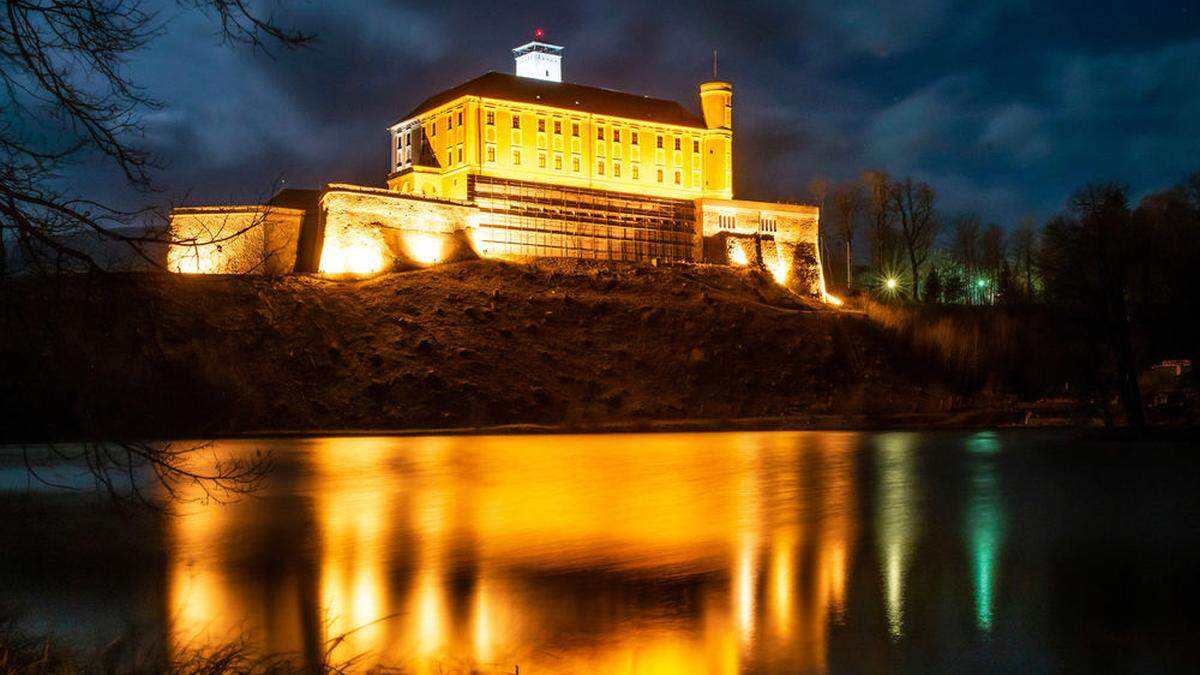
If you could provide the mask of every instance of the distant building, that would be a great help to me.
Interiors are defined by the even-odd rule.
[[[555,257],[625,261],[704,262],[768,267],[780,281],[814,294],[823,292],[817,243],[818,210],[812,206],[733,200],[732,85],[721,81],[700,84],[700,116],[676,102],[562,81],[562,47],[538,39],[515,48],[516,75],[491,72],[426,99],[391,127],[387,189],[334,183],[300,200],[294,194],[277,204],[176,209],[171,216],[176,237],[196,242],[173,247],[169,258],[173,270],[195,272],[374,272],[400,261],[431,263],[467,254],[516,259]],[[257,222],[264,223],[263,232],[251,234]],[[207,244],[216,234],[219,248]]]

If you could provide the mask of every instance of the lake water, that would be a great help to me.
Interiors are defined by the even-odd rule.
[[[1063,435],[1020,432],[936,433],[740,432],[564,436],[330,438],[221,441],[221,454],[271,450],[277,464],[264,491],[232,504],[189,504],[176,516],[120,511],[94,496],[67,494],[28,483],[11,460],[0,473],[0,598],[31,630],[51,631],[80,645],[102,645],[125,632],[162,636],[176,652],[244,638],[261,651],[317,660],[330,647],[335,661],[360,657],[359,668],[381,662],[412,672],[602,673],[1163,671],[1194,667],[1200,630],[1200,475],[1192,447],[1180,445],[1104,445]]]

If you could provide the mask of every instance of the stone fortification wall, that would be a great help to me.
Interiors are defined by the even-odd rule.
[[[253,205],[237,206],[181,208],[173,210],[170,217],[170,235],[172,242],[167,249],[167,267],[172,272],[222,274],[285,274],[294,271],[297,254],[297,246],[305,213],[303,209]]]
[[[466,203],[432,199],[385,190],[331,183],[321,200],[324,228],[323,248],[319,271],[334,273],[376,271],[390,268],[398,264],[428,264],[460,258],[469,254],[464,233],[470,225],[476,208]]]
[[[810,206],[736,200],[697,199],[697,218],[705,262],[738,266],[762,266],[769,270],[779,282],[800,293],[820,296],[824,292],[818,244],[819,210]]]
[[[383,189],[331,183],[307,209],[266,206],[209,207],[178,209],[172,213],[172,234],[178,242],[168,251],[168,265],[174,271],[210,273],[261,274],[318,271],[326,273],[372,273],[405,266],[433,264],[480,255],[506,257],[575,257],[620,260],[698,260],[718,264],[765,267],[782,284],[801,294],[824,294],[818,244],[819,212],[815,207],[740,200],[702,199],[692,202],[659,199],[625,200],[621,195],[579,190],[558,195],[511,181],[474,187],[474,203],[435,199]]]

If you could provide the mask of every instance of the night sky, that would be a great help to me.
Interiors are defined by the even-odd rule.
[[[164,35],[129,65],[134,78],[167,107],[146,117],[146,140],[170,165],[157,177],[167,199],[194,203],[256,200],[282,176],[288,187],[316,187],[335,180],[382,186],[388,168],[386,128],[423,98],[490,70],[513,72],[510,50],[544,26],[548,40],[565,46],[564,80],[674,99],[698,110],[697,84],[711,77],[711,50],[719,49],[719,76],[734,84],[735,196],[801,201],[816,174],[838,180],[874,167],[928,181],[939,190],[943,214],[977,209],[986,219],[1010,225],[1026,214],[1042,218],[1059,209],[1072,189],[1091,179],[1117,179],[1130,185],[1135,196],[1170,184],[1200,168],[1200,2],[959,2],[928,0],[900,3],[613,2],[491,3],[291,0],[273,7],[279,22],[318,34],[319,42],[309,50],[261,52],[222,44],[203,16],[175,11]],[[86,176],[65,176],[116,200],[115,171],[91,166]]]

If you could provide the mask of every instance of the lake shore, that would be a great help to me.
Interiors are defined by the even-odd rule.
[[[274,278],[138,274],[9,280],[4,288],[0,359],[10,366],[0,386],[0,441],[46,441],[82,438],[161,438],[354,433],[458,433],[505,428],[560,431],[775,429],[983,428],[1024,423],[1029,409],[1009,394],[985,387],[967,393],[927,358],[918,356],[860,313],[843,312],[787,292],[762,272],[705,266],[601,266],[550,260],[534,264],[474,261],[354,280],[304,276]],[[1052,424],[1079,422],[1077,413],[1054,420]]]

